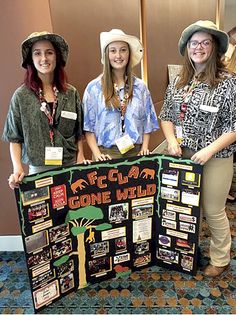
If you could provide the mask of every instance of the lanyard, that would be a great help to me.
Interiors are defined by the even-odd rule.
[[[185,117],[185,115],[187,111],[188,104],[193,93],[195,89],[199,82],[195,79],[190,83],[192,84],[185,86],[183,90],[184,90],[183,97],[183,102],[180,106],[180,117],[181,121],[183,121]]]
[[[128,86],[126,83],[124,90],[124,95],[122,100],[120,96],[120,91],[116,83],[115,82],[114,87],[115,94],[118,100],[119,100],[120,106],[119,110],[121,114],[121,121],[122,133],[124,133],[125,129],[125,124],[124,119],[125,121],[125,115],[128,103],[129,95],[127,91],[128,90]]]
[[[51,144],[53,147],[54,145],[54,132],[53,128],[54,122],[54,118],[56,110],[58,100],[57,96],[58,92],[57,88],[55,86],[53,87],[54,99],[52,107],[52,113],[50,110],[47,102],[44,96],[42,89],[39,89],[39,97],[41,105],[40,109],[43,113],[44,112],[48,119],[49,127],[49,133]]]

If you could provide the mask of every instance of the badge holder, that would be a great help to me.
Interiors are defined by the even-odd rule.
[[[127,152],[133,148],[134,148],[134,144],[133,144],[132,140],[129,135],[125,135],[115,141],[116,144],[121,154],[123,154]]]
[[[45,150],[45,165],[55,165],[60,166],[62,165],[63,153],[63,148],[61,147],[46,147]]]

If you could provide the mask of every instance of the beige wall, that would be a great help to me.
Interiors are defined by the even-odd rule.
[[[236,26],[236,1],[234,0],[225,0],[225,9],[224,30],[227,32],[235,26]]]
[[[20,45],[23,40],[32,32],[46,29],[52,32],[52,27],[48,0],[10,0],[4,1],[0,2],[0,29],[1,47],[0,51],[1,69],[0,98],[1,109],[0,122],[0,134],[2,134],[5,119],[8,109],[9,101],[14,90],[22,83],[24,72],[21,68],[21,56]],[[0,141],[0,198],[0,235],[12,235],[19,234],[18,213],[17,215],[16,204],[13,191],[10,190],[7,183],[7,179],[12,170],[12,167],[10,162],[9,147],[7,143]]]
[[[0,102],[1,106],[0,127],[1,134],[7,112],[10,99],[12,94],[22,81],[24,73],[20,66],[21,60],[20,44],[31,32],[44,30],[53,31],[65,37],[71,49],[67,69],[69,81],[78,88],[81,96],[87,83],[101,72],[99,36],[100,31],[108,31],[113,28],[121,28],[126,32],[138,36],[140,32],[140,23],[139,18],[141,1],[146,11],[145,26],[147,38],[147,64],[148,82],[158,115],[168,81],[167,72],[167,65],[182,62],[176,48],[180,33],[184,27],[198,19],[210,19],[215,21],[216,7],[217,0],[130,0],[39,0],[1,0],[0,23],[1,45],[0,53],[1,67]],[[8,144],[1,142],[0,161],[1,176],[0,181],[1,188],[0,209],[0,235],[15,235],[20,234],[14,194],[8,187],[7,180],[12,168],[9,153]],[[159,130],[151,137],[151,150],[163,140],[163,134]],[[140,66],[135,69],[136,74],[140,76]],[[85,153],[89,154],[88,146]]]

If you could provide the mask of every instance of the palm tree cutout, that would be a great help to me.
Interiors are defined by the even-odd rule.
[[[104,216],[103,211],[99,208],[93,206],[89,206],[81,208],[74,210],[70,210],[67,214],[65,220],[66,225],[69,223],[71,228],[71,234],[77,238],[77,250],[74,251],[68,254],[63,256],[52,264],[57,267],[69,260],[70,256],[76,255],[78,258],[78,264],[79,284],[78,288],[83,288],[87,286],[86,271],[85,265],[86,259],[85,242],[85,238],[84,236],[86,231],[89,230],[90,231],[89,235],[86,240],[90,242],[95,241],[95,232],[91,230],[93,229],[96,231],[103,231],[112,228],[112,225],[108,223],[94,224],[94,222],[98,220],[102,220]]]

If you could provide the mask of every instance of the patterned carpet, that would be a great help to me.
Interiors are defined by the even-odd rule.
[[[232,245],[232,257],[230,270],[217,279],[211,279],[204,277],[203,273],[199,270],[195,277],[161,268],[156,266],[133,273],[125,279],[116,279],[102,282],[77,291],[68,295],[55,303],[50,305],[41,312],[45,314],[158,314],[236,314],[236,205],[227,204],[227,213],[231,226],[233,244]],[[0,252],[0,314],[33,314],[34,312],[25,260],[23,252]],[[209,231],[206,223],[204,221],[201,237],[201,246],[202,256],[201,263],[206,266],[208,259]]]

